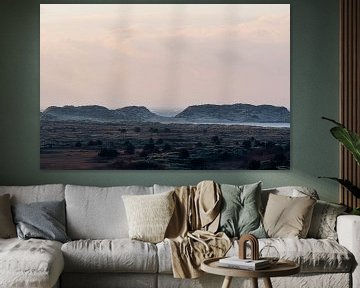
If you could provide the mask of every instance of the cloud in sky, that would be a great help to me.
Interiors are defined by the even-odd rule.
[[[243,103],[290,106],[290,4],[284,4],[183,4],[179,5],[173,4],[41,4],[40,36],[41,74],[41,107],[71,105],[101,105],[112,108],[116,108],[131,105],[142,105],[152,108],[171,108],[180,109],[189,105],[209,103],[220,104]]]

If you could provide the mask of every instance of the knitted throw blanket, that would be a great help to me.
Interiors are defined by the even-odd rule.
[[[175,278],[199,278],[202,274],[200,267],[202,261],[209,258],[224,256],[231,246],[231,242],[224,232],[220,232],[216,233],[219,224],[221,205],[221,191],[219,185],[212,181],[202,181],[196,186],[184,186],[176,188],[174,193],[175,201],[175,211],[166,231],[165,236],[170,245],[172,253],[172,264],[173,274]]]

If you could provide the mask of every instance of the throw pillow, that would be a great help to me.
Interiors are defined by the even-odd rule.
[[[167,227],[174,211],[175,203],[173,196],[173,191],[152,195],[126,195],[122,196],[125,208],[129,229],[129,238],[154,243],[161,242],[164,238]]]
[[[58,241],[64,243],[70,240],[65,231],[65,201],[49,201],[47,202],[37,202],[26,204],[17,204],[13,206],[13,213],[18,235],[19,238],[26,239],[35,238]]]
[[[10,197],[8,193],[4,195],[0,196],[0,238],[11,238],[16,237],[16,231],[12,216],[11,211]]]
[[[259,238],[265,238],[266,234],[262,224],[260,213],[260,204],[261,182],[258,183],[240,186],[229,185],[225,184],[221,184],[222,200],[222,208],[220,214],[220,218],[219,231],[225,232],[230,237],[239,237],[244,234],[250,233]]]
[[[308,237],[318,239],[328,239],[337,240],[336,224],[336,220],[338,216],[346,211],[346,206],[332,203],[329,203],[324,201],[318,200],[315,205],[312,217],[310,228],[308,233]]]
[[[269,237],[280,238],[294,238],[292,237],[306,238],[310,225],[313,210],[316,200],[308,196],[304,197],[296,197],[282,196],[273,194],[269,194],[269,199],[266,208],[264,218],[264,227]]]

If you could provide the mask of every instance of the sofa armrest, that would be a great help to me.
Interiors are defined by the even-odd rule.
[[[354,255],[356,263],[355,263],[352,275],[353,287],[360,287],[360,227],[360,216],[352,215],[342,215],[337,217],[337,231],[339,244],[345,247]]]

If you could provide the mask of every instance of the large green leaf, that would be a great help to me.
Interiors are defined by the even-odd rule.
[[[329,121],[330,121],[336,124],[337,126],[330,129],[332,130],[330,130],[333,136],[345,146],[353,155],[358,164],[360,165],[360,136],[354,132],[349,130],[343,125],[331,119],[324,117],[322,118]]]
[[[336,181],[342,185],[352,193],[356,198],[360,198],[360,188],[354,185],[351,181],[343,179],[341,179],[334,177],[318,177],[321,178],[325,178],[330,179]]]

